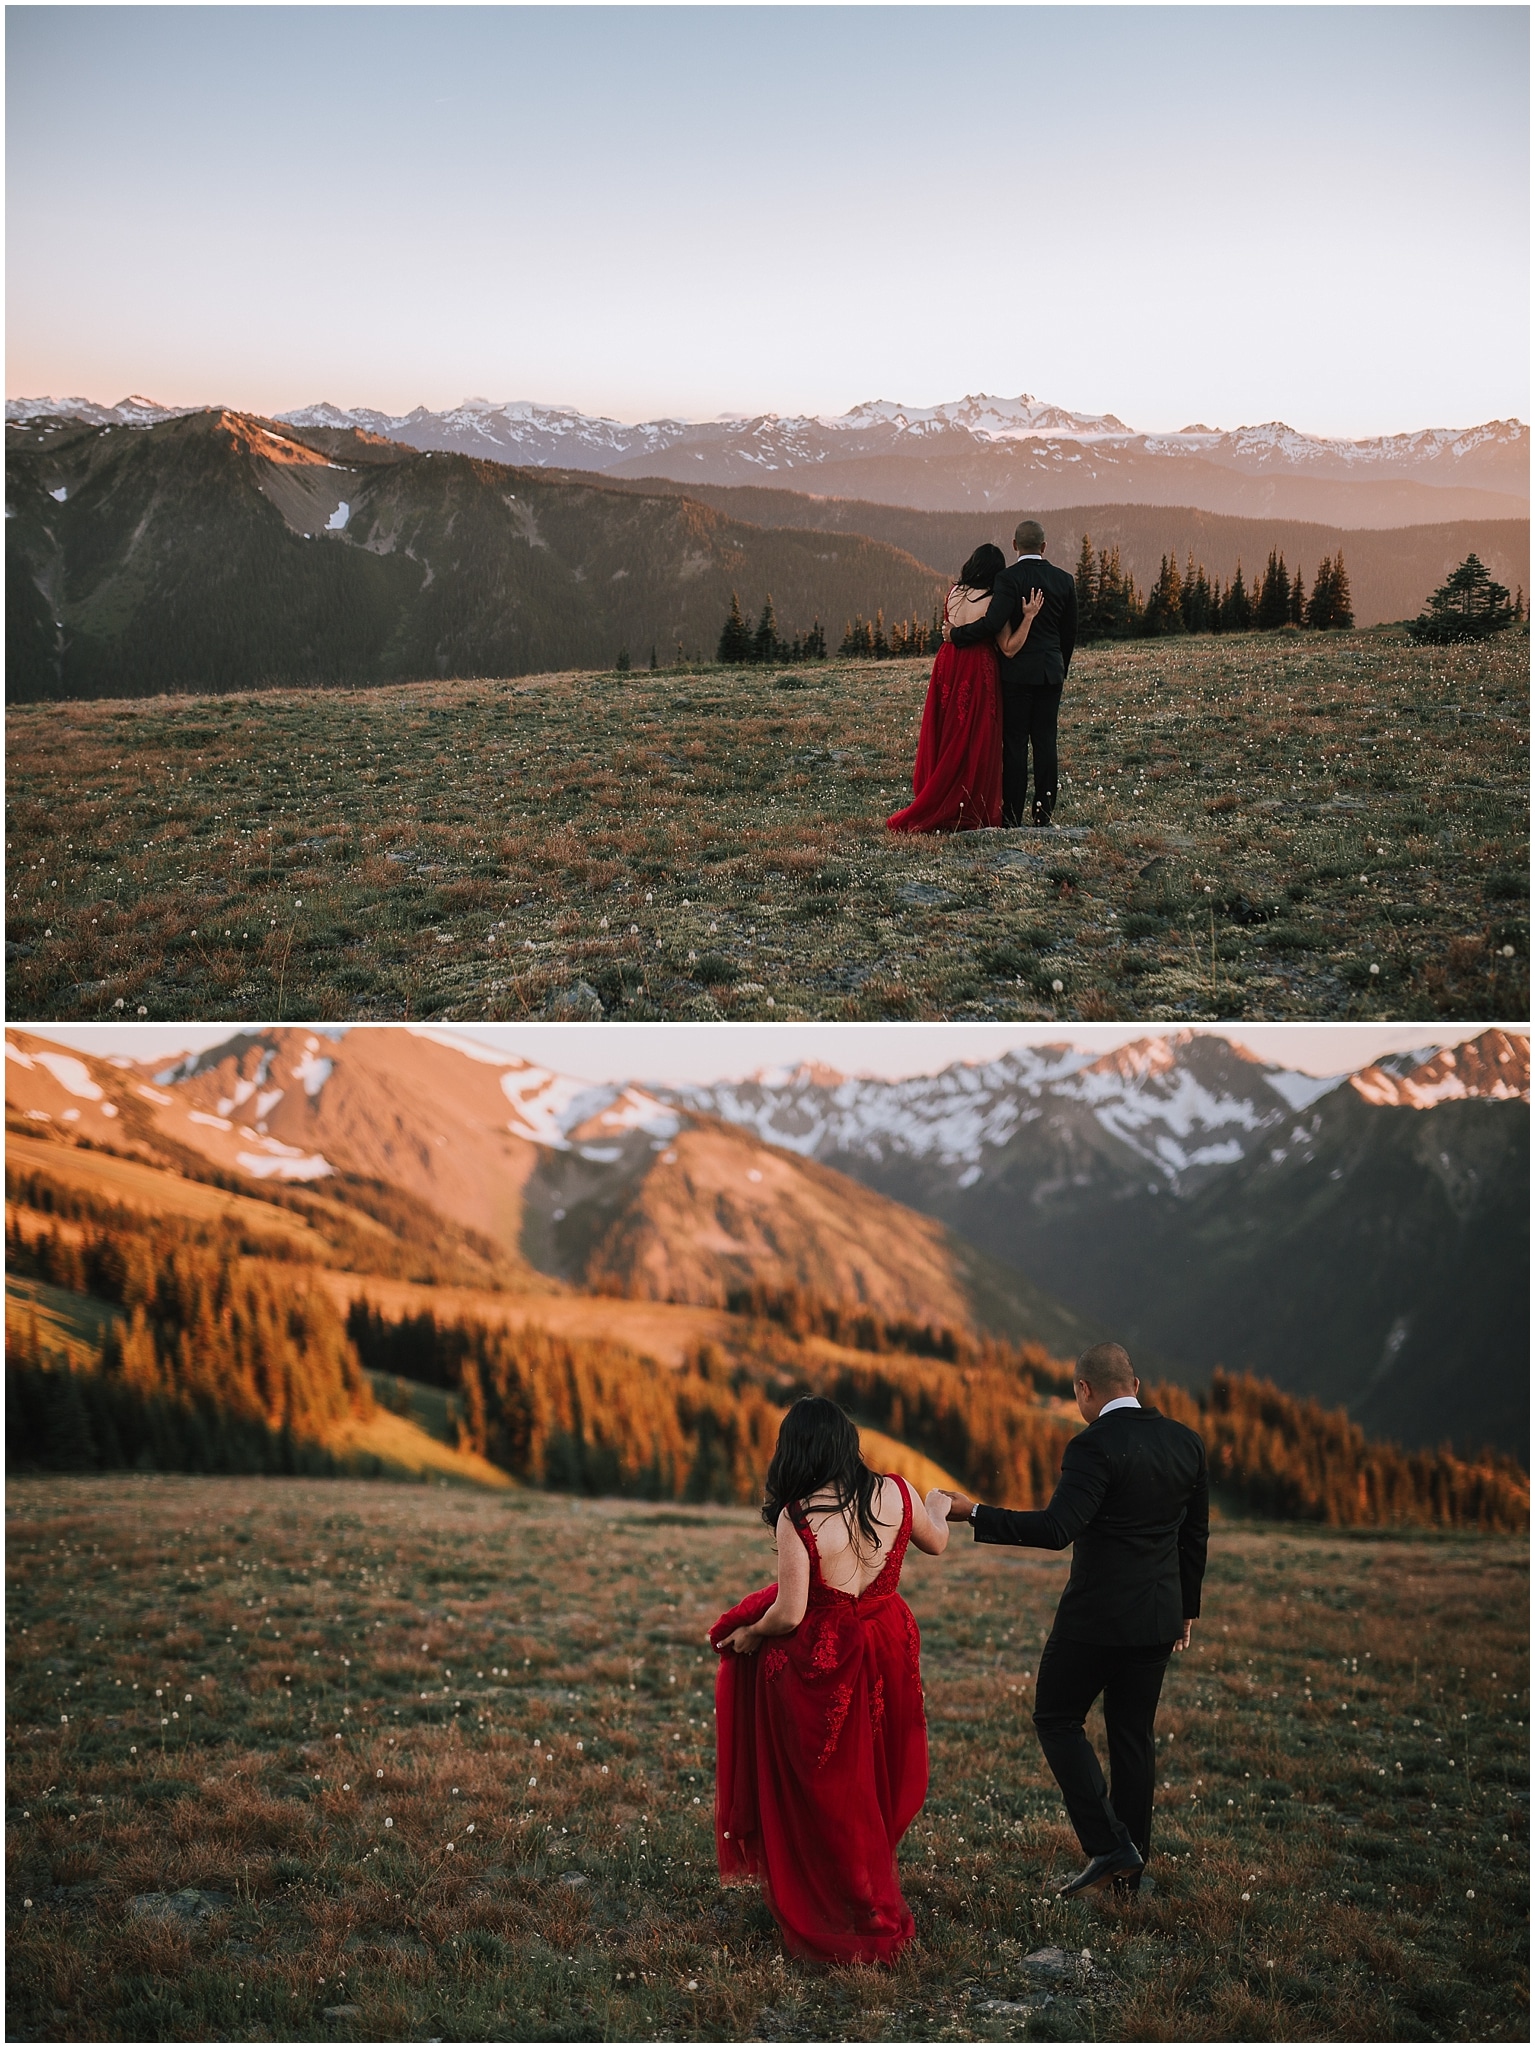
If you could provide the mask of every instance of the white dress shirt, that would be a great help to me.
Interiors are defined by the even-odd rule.
[[[1099,1418],[1116,1409],[1129,1407],[1140,1408],[1140,1403],[1135,1395],[1119,1397],[1105,1403],[1103,1407],[1099,1412]]]

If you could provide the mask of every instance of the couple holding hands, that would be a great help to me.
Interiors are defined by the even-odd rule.
[[[1205,1447],[1197,1433],[1138,1402],[1139,1383],[1121,1346],[1102,1344],[1077,1361],[1075,1393],[1086,1427],[1066,1445],[1057,1491],[1043,1510],[1015,1512],[935,1489],[923,1500],[899,1474],[881,1478],[862,1462],[855,1425],[834,1402],[806,1396],[788,1410],[767,1476],[763,1516],[776,1535],[779,1580],[742,1600],[709,1631],[721,1659],[717,1679],[717,1849],[722,1879],[759,1881],[788,1947],[801,1956],[834,1962],[891,1962],[916,1934],[898,1879],[895,1850],[927,1796],[928,1760],[917,1622],[897,1589],[908,1544],[940,1556],[955,1524],[969,1523],[976,1541],[1058,1550],[1074,1545],[1072,1570],[1038,1666],[1033,1722],[1087,1863],[1060,1891],[1062,1898],[1106,1884],[1133,1893],[1150,1854],[1156,1705],[1169,1656],[1188,1645],[1199,1606],[1209,1530]],[[1085,1717],[1102,1694],[1113,1790],[1085,1733]]]

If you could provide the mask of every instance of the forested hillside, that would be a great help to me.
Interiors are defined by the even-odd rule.
[[[785,635],[837,628],[855,612],[926,615],[942,592],[941,578],[888,544],[850,535],[763,531],[673,493],[641,495],[603,481],[391,446],[363,436],[278,428],[246,415],[208,411],[146,429],[32,421],[7,433],[7,691],[11,701],[528,673],[663,664],[710,657],[734,589],[771,594]]]

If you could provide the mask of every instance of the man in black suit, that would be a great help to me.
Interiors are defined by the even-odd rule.
[[[1104,1343],[1085,1352],[1077,1363],[1076,1398],[1087,1427],[1066,1446],[1058,1488],[1044,1510],[1015,1513],[952,1495],[947,1519],[970,1521],[978,1541],[1060,1550],[1074,1543],[1072,1570],[1039,1664],[1033,1721],[1088,1863],[1061,1891],[1062,1898],[1111,1881],[1119,1891],[1136,1891],[1149,1854],[1155,1774],[1154,1719],[1164,1673],[1172,1652],[1188,1648],[1197,1616],[1208,1543],[1208,1481],[1204,1443],[1196,1432],[1138,1403],[1139,1382],[1122,1347]],[[1090,1706],[1102,1694],[1112,1779],[1111,1794],[1084,1725]]]
[[[1077,603],[1074,577],[1044,560],[1045,532],[1036,520],[1020,522],[1013,540],[1020,559],[998,576],[985,618],[951,630],[949,637],[959,647],[991,640],[1021,621],[1023,604],[1039,588],[1045,600],[1020,651],[1011,658],[999,657],[1003,720],[1003,824],[1022,825],[1029,814],[1035,826],[1049,826],[1058,796],[1057,716],[1077,636]],[[1031,815],[1027,810],[1030,746],[1034,757],[1034,801]]]

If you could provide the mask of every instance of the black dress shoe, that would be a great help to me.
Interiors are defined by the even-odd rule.
[[[1127,1843],[1113,1851],[1092,1858],[1085,1868],[1058,1890],[1054,1896],[1063,1900],[1117,1879],[1130,1879],[1138,1876],[1144,1866],[1143,1860],[1133,1844]]]

